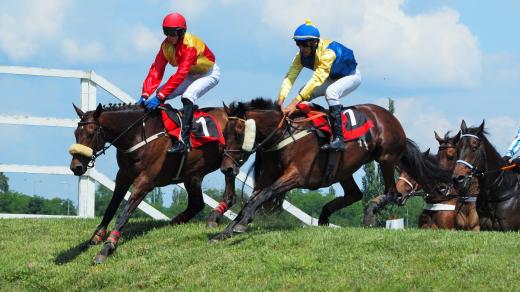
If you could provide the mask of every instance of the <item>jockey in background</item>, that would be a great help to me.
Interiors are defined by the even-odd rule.
[[[287,96],[300,72],[304,67],[314,71],[311,78],[287,107],[282,111],[288,116],[296,110],[296,106],[299,102],[313,99],[320,96],[325,96],[329,107],[331,122],[333,130],[333,138],[330,144],[322,145],[322,150],[343,151],[345,144],[342,131],[341,118],[342,106],[339,99],[355,90],[361,84],[361,76],[352,50],[337,42],[324,39],[320,39],[320,34],[318,29],[312,24],[308,19],[305,24],[300,25],[296,30],[293,37],[299,50],[294,59],[290,68],[283,81],[279,94],[278,101],[279,106],[282,107],[284,100]]]
[[[185,18],[180,13],[171,13],[164,18],[162,26],[166,36],[143,84],[142,95],[138,103],[145,106],[149,111],[156,108],[167,100],[180,95],[183,106],[183,113],[181,135],[181,139],[168,149],[168,153],[179,153],[190,150],[190,136],[193,114],[193,105],[195,101],[211,89],[219,82],[220,76],[219,68],[215,63],[215,56],[203,41],[194,35],[186,31],[187,27]],[[167,63],[174,67],[178,67],[177,71],[159,88]],[[157,90],[156,96],[149,98]]]
[[[520,165],[520,158],[518,157],[514,159],[511,158],[520,150],[520,128],[519,128],[516,136],[511,143],[507,151],[505,156],[503,158],[508,164],[515,163]]]

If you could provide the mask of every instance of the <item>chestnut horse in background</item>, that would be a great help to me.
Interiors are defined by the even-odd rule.
[[[95,263],[102,263],[115,250],[122,229],[136,208],[149,192],[154,188],[183,182],[188,194],[188,204],[186,209],[171,220],[175,225],[187,222],[204,208],[201,184],[205,175],[219,168],[223,154],[224,146],[217,141],[207,143],[188,152],[187,157],[182,154],[167,154],[166,150],[171,144],[171,139],[165,135],[158,135],[165,131],[159,110],[146,113],[141,106],[133,105],[114,106],[103,108],[100,103],[96,109],[85,113],[73,105],[80,120],[75,131],[76,143],[71,148],[72,159],[70,168],[76,176],[82,176],[94,163],[96,158],[113,144],[117,150],[117,161],[119,168],[116,176],[115,187],[112,198],[101,221],[90,240],[90,246],[104,242],[108,225],[113,218],[117,209],[132,184],[133,190],[123,212],[118,217],[114,228],[108,237],[101,252],[95,258]],[[227,125],[227,113],[221,108],[204,108],[200,110],[213,116],[222,129]],[[228,206],[232,205],[235,193],[234,177],[228,176],[226,180],[226,188],[223,200]],[[210,216],[209,222],[215,224],[223,210],[215,210]],[[182,163],[182,170],[178,171]]]
[[[229,117],[224,133],[226,140],[225,156],[222,161],[221,170],[225,175],[236,175],[240,167],[252,153],[257,153],[254,165],[255,188],[251,197],[236,217],[223,232],[213,237],[212,242],[231,237],[233,232],[245,232],[248,224],[252,221],[258,208],[264,203],[283,196],[287,192],[295,188],[316,189],[326,187],[338,182],[344,190],[344,195],[336,198],[324,206],[319,217],[319,225],[327,225],[331,214],[361,199],[363,195],[352,175],[364,164],[373,160],[378,161],[381,168],[388,200],[393,202],[397,196],[394,177],[394,170],[397,163],[402,161],[402,167],[414,175],[419,175],[421,171],[434,179],[443,171],[438,168],[426,168],[422,162],[420,152],[414,143],[406,137],[402,127],[396,117],[384,108],[371,104],[355,105],[356,109],[364,113],[376,125],[369,130],[371,138],[362,143],[358,141],[347,141],[344,152],[330,152],[320,150],[320,146],[328,141],[319,138],[312,124],[303,113],[297,112],[289,119],[285,118],[276,103],[260,98],[247,103],[235,102],[225,109]],[[330,166],[329,155],[334,163]],[[423,168],[412,167],[420,164]]]
[[[457,164],[453,172],[453,178],[459,196],[477,196],[476,209],[475,215],[470,218],[484,230],[498,230],[505,231],[520,230],[520,176],[517,172],[507,171],[517,165],[508,166],[487,138],[484,128],[484,120],[479,127],[467,127],[464,119],[461,124],[461,139],[457,147],[458,153]]]

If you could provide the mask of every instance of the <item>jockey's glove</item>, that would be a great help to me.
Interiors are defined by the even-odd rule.
[[[145,103],[145,106],[147,110],[152,110],[156,108],[160,105],[161,102],[158,96],[154,96],[153,98],[148,98]]]

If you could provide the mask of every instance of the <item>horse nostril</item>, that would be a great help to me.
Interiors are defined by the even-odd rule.
[[[82,165],[80,164],[79,164],[75,166],[70,170],[72,170],[74,174],[79,175],[84,173],[84,169]]]

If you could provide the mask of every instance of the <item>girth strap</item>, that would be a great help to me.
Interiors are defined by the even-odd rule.
[[[270,152],[275,151],[281,149],[290,144],[293,143],[302,138],[313,132],[313,131],[307,129],[286,138],[281,141],[276,145],[264,151],[266,152]]]
[[[148,143],[163,136],[165,136],[166,133],[164,131],[155,134],[147,138],[128,149],[124,150],[120,150],[121,152],[126,153],[130,153],[142,147]]]

